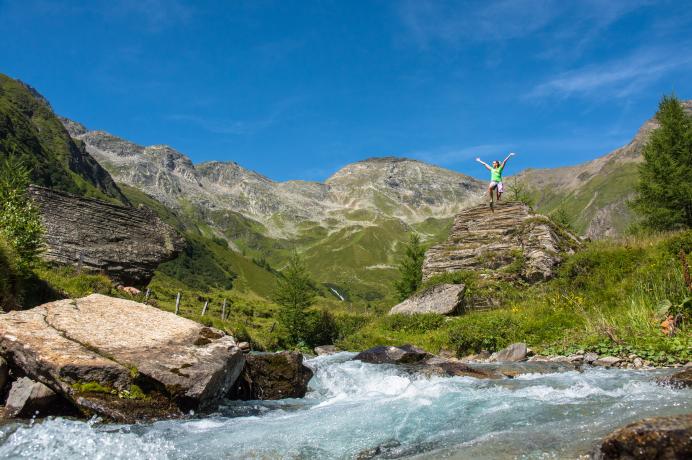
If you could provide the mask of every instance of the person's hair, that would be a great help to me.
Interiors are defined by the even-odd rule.
[[[501,164],[499,160],[493,160],[492,164],[493,164],[497,163],[498,165]]]

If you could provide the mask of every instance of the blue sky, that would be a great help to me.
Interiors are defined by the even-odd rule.
[[[199,162],[209,160],[234,161],[277,180],[296,179],[323,180],[345,164],[373,156],[406,156],[485,178],[485,171],[472,161],[477,154],[489,161],[513,150],[519,153],[508,172],[527,167],[549,167],[578,163],[603,154],[629,141],[643,121],[652,115],[662,94],[674,91],[680,98],[692,98],[692,9],[686,1],[590,0],[518,0],[491,2],[261,0],[245,1],[115,0],[106,1],[0,0],[0,71],[31,84],[45,95],[58,113],[142,144],[169,144]]]

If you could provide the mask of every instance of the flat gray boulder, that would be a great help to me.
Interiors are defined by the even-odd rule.
[[[515,362],[522,361],[526,359],[528,354],[528,349],[526,343],[514,343],[492,355],[491,354],[490,361],[499,362]]]
[[[212,328],[141,303],[97,294],[82,298],[56,301],[26,311],[15,311],[0,316],[0,352],[12,367],[18,368],[30,378],[45,385],[71,402],[85,415],[97,414],[116,421],[129,422],[178,416],[188,411],[213,409],[228,392],[244,367],[244,357],[232,337]]]
[[[419,293],[413,295],[401,303],[395,306],[390,310],[389,314],[407,314],[436,313],[444,315],[453,315],[461,313],[463,309],[465,288],[465,284],[439,284],[431,287]]]

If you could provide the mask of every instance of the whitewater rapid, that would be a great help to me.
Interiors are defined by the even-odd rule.
[[[573,458],[589,453],[598,440],[618,426],[647,416],[687,413],[692,406],[692,390],[677,390],[657,385],[652,380],[666,371],[641,371],[593,368],[585,371],[542,375],[534,374],[498,381],[458,377],[450,378],[414,376],[394,366],[374,365],[351,360],[352,353],[315,358],[305,362],[315,370],[308,395],[302,399],[262,402],[229,402],[216,413],[199,418],[140,425],[115,425],[58,418],[0,425],[0,459],[21,458],[44,459],[280,459],[349,459],[380,446],[379,458],[457,458],[461,459],[546,458]]]

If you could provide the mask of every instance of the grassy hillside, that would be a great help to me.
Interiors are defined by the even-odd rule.
[[[692,359],[691,307],[687,303],[686,322],[674,338],[661,334],[659,325],[663,317],[660,309],[669,302],[674,306],[682,305],[692,294],[684,282],[678,251],[683,248],[689,258],[692,251],[692,231],[676,234],[591,243],[586,249],[568,258],[556,279],[544,284],[520,288],[504,287],[501,307],[487,312],[472,312],[452,319],[438,315],[386,316],[383,311],[365,317],[362,328],[342,339],[339,344],[347,349],[360,350],[374,345],[412,343],[436,353],[443,349],[450,350],[461,356],[483,350],[495,351],[513,342],[524,341],[539,352],[564,354],[584,350],[624,355],[633,353],[655,362],[686,362]]]
[[[599,213],[608,213],[607,226],[607,236],[623,235],[628,227],[634,220],[634,214],[627,204],[628,200],[632,198],[638,179],[637,163],[629,163],[619,164],[613,163],[603,168],[601,172],[585,181],[579,188],[568,190],[553,187],[537,188],[528,184],[537,211],[543,214],[549,215],[560,209],[564,210],[571,219],[572,226],[580,235],[588,234],[590,229],[594,230],[599,224],[597,217]]]
[[[20,158],[31,170],[33,183],[81,195],[113,201],[127,202],[110,176],[86,151],[83,145],[72,140],[66,130],[53,112],[48,102],[32,89],[20,82],[0,74],[0,158],[12,155]]]

